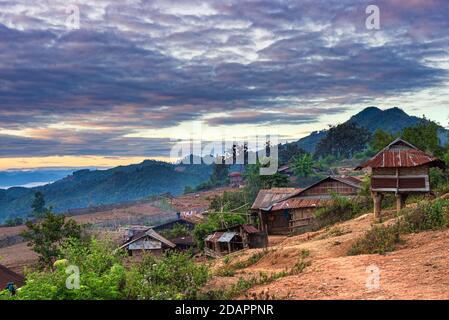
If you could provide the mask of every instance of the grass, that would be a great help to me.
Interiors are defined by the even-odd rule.
[[[255,264],[266,255],[271,251],[267,250],[262,250],[264,251],[259,251],[252,254],[248,259],[231,264],[231,258],[227,255],[223,260],[224,266],[215,273],[216,276],[230,277],[235,275],[236,271],[240,269],[243,269]]]
[[[400,237],[399,229],[396,224],[392,226],[374,226],[361,238],[356,241],[351,247],[348,252],[348,255],[371,254],[383,254],[387,252],[394,251],[397,244],[401,242]]]
[[[279,272],[269,274],[265,272],[260,272],[258,276],[252,276],[246,279],[241,276],[238,281],[228,289],[222,289],[210,291],[203,294],[202,299],[217,300],[228,300],[243,294],[247,291],[255,286],[268,284],[272,282],[287,276],[301,274],[305,268],[311,265],[311,262],[309,258],[310,254],[309,250],[303,249],[300,252],[299,257],[297,262],[290,270],[286,269]],[[245,294],[245,298],[261,296],[256,294],[249,295]],[[261,295],[264,296],[268,293],[267,292]]]

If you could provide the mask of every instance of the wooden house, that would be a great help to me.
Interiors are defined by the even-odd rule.
[[[385,193],[395,193],[397,200],[397,211],[402,209],[407,196],[411,193],[430,193],[429,168],[434,167],[446,168],[444,162],[420,150],[408,142],[398,138],[386,147],[369,160],[357,167],[356,170],[367,169],[371,174],[371,191],[374,202],[374,211],[376,217],[380,217],[382,200]]]
[[[175,244],[162,236],[155,231],[151,228],[146,228],[148,229],[138,231],[130,235],[126,241],[118,249],[125,249],[130,256],[138,255],[144,253],[144,252],[151,253],[155,255],[160,255],[166,250],[173,249],[177,246]]]
[[[298,233],[306,231],[310,229],[314,220],[314,214],[317,208],[321,207],[327,203],[331,198],[333,194],[337,194],[348,197],[353,197],[357,195],[361,187],[361,181],[355,177],[343,176],[329,176],[314,184],[304,189],[280,188],[260,191],[251,209],[253,214],[257,214],[259,219],[259,228],[269,234],[281,234]],[[279,193],[280,189],[284,189],[285,193]]]

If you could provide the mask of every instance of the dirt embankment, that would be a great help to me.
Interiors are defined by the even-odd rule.
[[[268,284],[256,286],[245,293],[262,297],[267,295],[278,299],[449,299],[449,252],[446,248],[449,244],[449,230],[441,231],[431,231],[403,236],[404,242],[396,251],[383,255],[369,255],[347,256],[347,251],[355,240],[364,234],[374,223],[373,214],[367,214],[356,219],[335,225],[329,229],[297,236],[287,237],[282,241],[277,237],[271,251],[258,262],[250,267],[238,270],[233,277],[215,277],[209,284],[210,288],[230,285],[237,282],[238,278],[260,274],[260,272],[273,273],[291,269],[298,261],[301,251],[308,250],[311,263],[302,273],[283,277]],[[247,250],[235,260],[242,260],[253,254],[255,250]],[[223,266],[223,261],[217,261],[213,268],[217,269]],[[379,278],[374,277],[373,272],[378,272]],[[388,219],[385,223],[392,223]]]

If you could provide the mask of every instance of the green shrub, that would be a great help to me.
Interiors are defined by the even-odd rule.
[[[188,236],[192,234],[194,232],[187,227],[187,226],[180,223],[176,223],[173,227],[172,229],[164,230],[160,232],[161,235],[169,239]]]
[[[435,230],[445,228],[449,226],[449,199],[438,199],[432,202],[426,201],[419,202],[416,209],[408,209],[404,210],[404,222],[401,228],[404,232],[417,232],[430,229]]]
[[[374,226],[361,238],[356,241],[351,247],[348,252],[348,255],[371,254],[383,254],[387,252],[394,251],[396,246],[400,241],[399,233],[399,229],[397,225],[391,226]]]
[[[196,299],[199,289],[205,284],[209,277],[209,272],[207,266],[196,264],[188,254],[171,252],[161,259],[159,259],[151,255],[145,256],[142,262],[136,266],[132,267],[126,278],[125,295],[127,299],[163,300],[182,299]]]
[[[323,207],[319,209],[315,212],[315,216],[317,219],[317,224],[319,228],[339,222],[351,219],[364,212],[367,212],[372,209],[372,201],[367,197],[361,196],[351,199],[341,196],[337,194],[333,194],[330,203]]]

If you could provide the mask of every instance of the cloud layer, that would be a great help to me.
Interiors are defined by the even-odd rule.
[[[15,0],[0,2],[0,157],[60,155],[151,156],[168,154],[170,137],[129,138],[148,128],[154,130],[179,126],[189,121],[202,121],[208,126],[257,124],[296,125],[318,122],[321,116],[341,113],[351,106],[362,107],[374,100],[413,93],[446,84],[449,62],[449,2],[442,0],[376,1],[381,13],[381,30],[367,30],[365,25],[367,1],[275,1],[271,0],[233,1],[226,0],[208,1],[179,0],[175,1],[54,0],[50,1]],[[80,30],[70,30],[66,24],[70,5],[77,5],[80,11]]]

